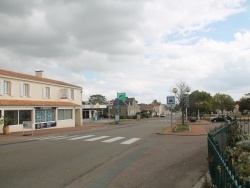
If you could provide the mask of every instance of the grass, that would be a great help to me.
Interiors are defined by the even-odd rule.
[[[177,124],[175,131],[181,132],[186,131],[190,131],[189,126],[188,124],[183,124],[185,125],[180,124],[178,126]]]

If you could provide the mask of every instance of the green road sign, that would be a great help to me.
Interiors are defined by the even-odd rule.
[[[121,100],[126,100],[126,93],[118,93],[118,99]]]

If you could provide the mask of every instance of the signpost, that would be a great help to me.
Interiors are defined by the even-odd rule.
[[[172,107],[176,106],[175,105],[175,96],[167,96],[167,106],[170,107],[171,111],[171,131],[173,131],[172,124],[173,124],[172,117]]]
[[[117,93],[117,103],[116,114],[115,119],[116,123],[118,123],[120,119],[120,114],[119,116],[120,112],[120,108],[119,101],[122,100],[126,100],[126,93]]]
[[[32,137],[33,135],[33,131],[32,122],[30,121],[23,121],[23,137],[24,135],[24,129],[29,129],[30,130],[31,128],[32,132]]]

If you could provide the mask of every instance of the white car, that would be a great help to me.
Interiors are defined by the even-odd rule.
[[[161,114],[160,117],[166,117],[166,115],[165,114]]]

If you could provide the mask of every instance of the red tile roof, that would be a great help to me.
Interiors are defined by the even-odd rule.
[[[26,79],[30,80],[43,82],[56,84],[61,85],[80,88],[82,87],[78,86],[64,82],[51,79],[39,77],[38,76],[34,76],[11,71],[0,69],[0,75],[2,75],[10,77],[18,78],[22,79]]]
[[[52,107],[61,106],[70,106],[79,107],[80,105],[71,102],[63,101],[42,101],[26,100],[13,100],[1,99],[0,102],[0,106],[40,106],[46,107],[48,106]]]

